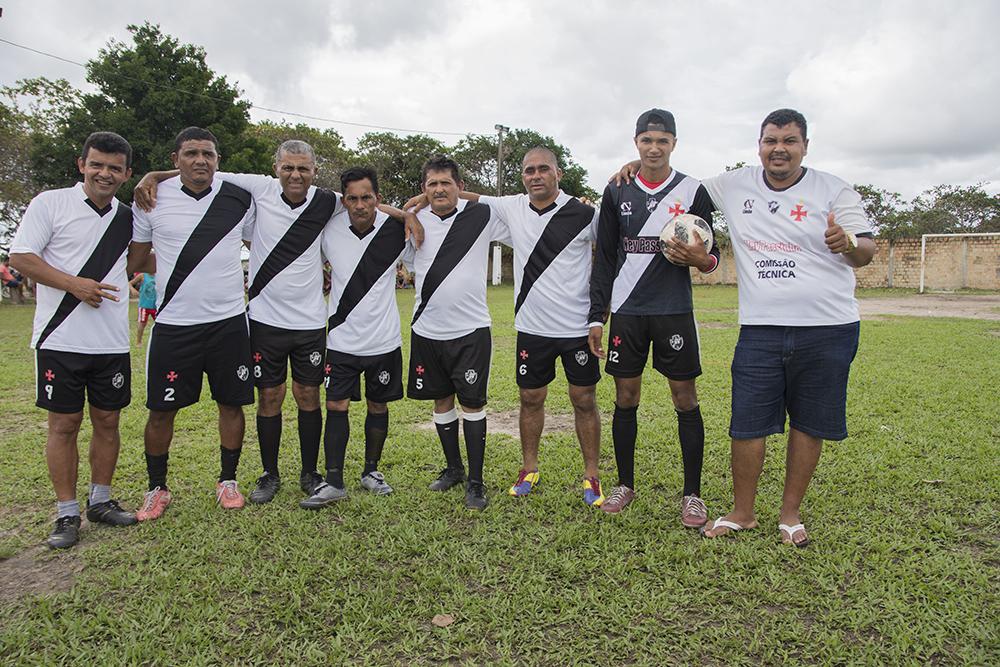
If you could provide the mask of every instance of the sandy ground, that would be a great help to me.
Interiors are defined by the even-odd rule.
[[[927,317],[952,317],[991,320],[1000,321],[1000,295],[915,294],[910,296],[879,298],[863,298],[859,300],[862,319],[872,319],[880,315],[897,315]]]

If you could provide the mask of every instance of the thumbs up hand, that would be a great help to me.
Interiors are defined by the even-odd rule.
[[[854,234],[846,232],[841,226],[836,223],[834,214],[831,210],[827,217],[827,228],[825,231],[825,242],[830,252],[835,254],[848,253],[852,252],[857,246],[857,239]]]

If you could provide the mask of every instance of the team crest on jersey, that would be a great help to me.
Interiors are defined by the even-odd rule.
[[[646,207],[648,212],[652,212],[657,208],[659,201],[653,197],[649,197],[646,201]]]
[[[750,198],[745,200],[743,206],[743,214],[747,215],[752,214],[753,210],[753,206],[756,200]]]
[[[465,373],[464,377],[467,383],[471,385],[477,381],[478,377],[478,373],[473,369],[468,369]]]
[[[577,363],[581,366],[585,366],[589,359],[588,353],[582,350],[578,350],[575,354],[575,359]]]
[[[322,355],[318,351],[314,351],[310,354],[309,359],[310,363],[314,366],[319,366],[322,360]]]
[[[237,377],[242,381],[246,381],[249,376],[249,371],[246,365],[240,365],[236,372]]]
[[[112,386],[116,389],[121,389],[124,384],[124,377],[122,373],[118,371],[113,377],[111,381]]]
[[[378,378],[379,382],[383,385],[388,385],[390,379],[390,375],[388,371],[383,370],[379,373]]]
[[[678,334],[675,334],[670,337],[669,342],[670,346],[675,350],[678,351],[682,348],[684,344],[684,340],[682,336]]]
[[[630,216],[632,212],[631,208],[631,202],[625,202],[621,203],[620,207],[621,215],[626,216]]]
[[[768,201],[768,209],[771,214],[777,213],[780,207],[778,201]]]

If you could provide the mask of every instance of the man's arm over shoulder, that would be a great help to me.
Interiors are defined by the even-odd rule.
[[[255,198],[265,195],[267,191],[277,179],[272,176],[256,174],[245,174],[226,172],[216,172],[216,176],[225,182],[229,183],[247,191]]]
[[[608,185],[605,189],[602,199],[597,228],[595,257],[591,276],[590,295],[591,303],[588,322],[606,322],[610,303],[614,273],[616,267],[620,234],[620,228],[617,208],[621,190],[619,186]]]

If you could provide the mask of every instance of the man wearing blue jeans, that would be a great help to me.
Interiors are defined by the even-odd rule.
[[[783,432],[787,412],[789,423],[786,475],[779,522],[782,542],[804,548],[810,540],[800,518],[800,506],[820,456],[822,441],[846,439],[846,398],[849,369],[858,347],[859,318],[853,269],[869,264],[876,250],[870,226],[862,208],[860,196],[844,180],[801,165],[808,148],[805,118],[795,110],[783,109],[770,113],[761,126],[759,149],[761,166],[743,167],[703,181],[715,205],[729,221],[738,279],[740,334],[732,365],[731,465],[735,500],[733,510],[704,528],[702,534],[709,538],[756,527],[754,500],[764,460],[766,436]]]

